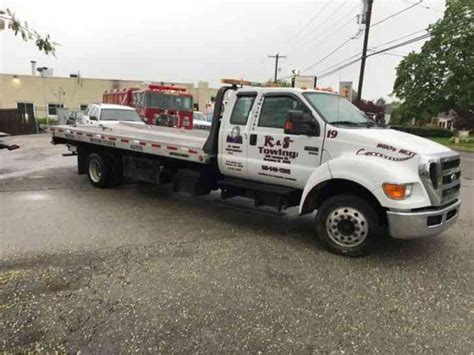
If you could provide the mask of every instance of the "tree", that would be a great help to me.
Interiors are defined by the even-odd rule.
[[[11,10],[7,8],[6,10],[0,10],[0,22],[5,21],[7,24],[7,28],[12,30],[16,37],[19,33],[24,41],[34,40],[36,45],[40,51],[42,51],[46,54],[50,54],[55,55],[55,50],[58,43],[51,41],[49,34],[44,36],[40,35],[37,31],[29,27],[28,21],[21,22]]]
[[[454,109],[462,119],[468,119],[474,107],[474,23],[473,15],[474,5],[473,0],[447,0],[444,17],[429,27],[430,39],[423,45],[420,53],[410,52],[400,63],[397,68],[397,76],[394,86],[394,94],[402,100],[398,111],[402,121],[406,122],[414,117],[418,120],[427,120],[439,113]]]
[[[386,104],[386,100],[382,97],[381,97],[377,99],[375,103],[380,106],[384,106]]]

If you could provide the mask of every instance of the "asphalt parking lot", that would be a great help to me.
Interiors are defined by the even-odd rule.
[[[90,186],[86,177],[76,175],[74,157],[60,157],[65,147],[49,145],[47,136],[7,138],[22,147],[15,151],[0,151],[0,288],[0,351],[15,352],[31,350],[81,352],[188,352],[343,353],[472,353],[474,349],[473,255],[474,177],[474,154],[462,155],[463,173],[462,187],[463,209],[457,225],[440,236],[410,242],[386,240],[369,256],[364,258],[346,258],[327,253],[314,235],[312,216],[298,217],[295,209],[281,214],[265,208],[254,209],[250,201],[239,199],[222,201],[217,194],[201,197],[171,193],[170,187],[128,184],[117,189],[99,190]]]

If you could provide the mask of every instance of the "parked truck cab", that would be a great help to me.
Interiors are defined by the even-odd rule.
[[[453,225],[458,217],[460,205],[460,158],[458,154],[443,146],[425,139],[377,125],[347,100],[335,94],[322,91],[291,88],[239,87],[235,84],[223,87],[218,91],[210,132],[146,126],[139,129],[123,125],[111,127],[92,142],[87,139],[87,132],[69,132],[59,133],[60,127],[53,128],[53,142],[77,145],[79,173],[88,173],[93,186],[104,187],[110,182],[120,181],[123,175],[141,180],[158,183],[172,182],[175,190],[184,190],[200,195],[219,189],[224,199],[240,196],[253,198],[256,207],[266,205],[282,209],[297,206],[301,216],[316,211],[315,224],[316,234],[328,249],[339,254],[354,256],[365,254],[376,239],[386,234],[396,238],[408,239],[436,235]],[[95,169],[101,169],[100,174],[93,174]]]
[[[141,119],[137,112],[133,108],[126,106],[122,105],[108,104],[90,104],[87,108],[85,116],[84,114],[81,120],[76,121],[77,124],[81,124],[90,125],[96,126],[106,124],[112,124],[120,122],[128,122],[136,124],[145,124]]]

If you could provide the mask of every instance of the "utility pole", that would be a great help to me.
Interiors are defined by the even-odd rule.
[[[373,0],[362,0],[367,2],[367,13],[363,14],[363,18],[365,23],[365,30],[363,47],[359,79],[356,104],[359,105],[361,100],[362,94],[363,82],[365,70],[365,66],[366,60],[369,34],[371,19]]]
[[[278,53],[275,55],[270,55],[267,57],[271,58],[275,58],[275,68],[274,83],[277,83],[278,71],[278,66],[279,60],[280,58],[285,59],[286,57],[287,56],[283,56]]]

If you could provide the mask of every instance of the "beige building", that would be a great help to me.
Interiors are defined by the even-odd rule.
[[[131,87],[143,87],[147,85],[142,81],[86,78],[78,77],[47,77],[28,75],[0,74],[0,108],[19,108],[27,112],[34,112],[36,118],[56,116],[56,108],[66,108],[72,110],[79,110],[84,109],[90,103],[102,101],[102,94],[107,90]],[[207,104],[216,94],[217,90],[210,88],[207,82],[200,82],[196,88],[194,84],[180,83],[174,83],[178,86],[185,86],[193,96],[194,102],[198,104],[200,110],[204,110]]]

